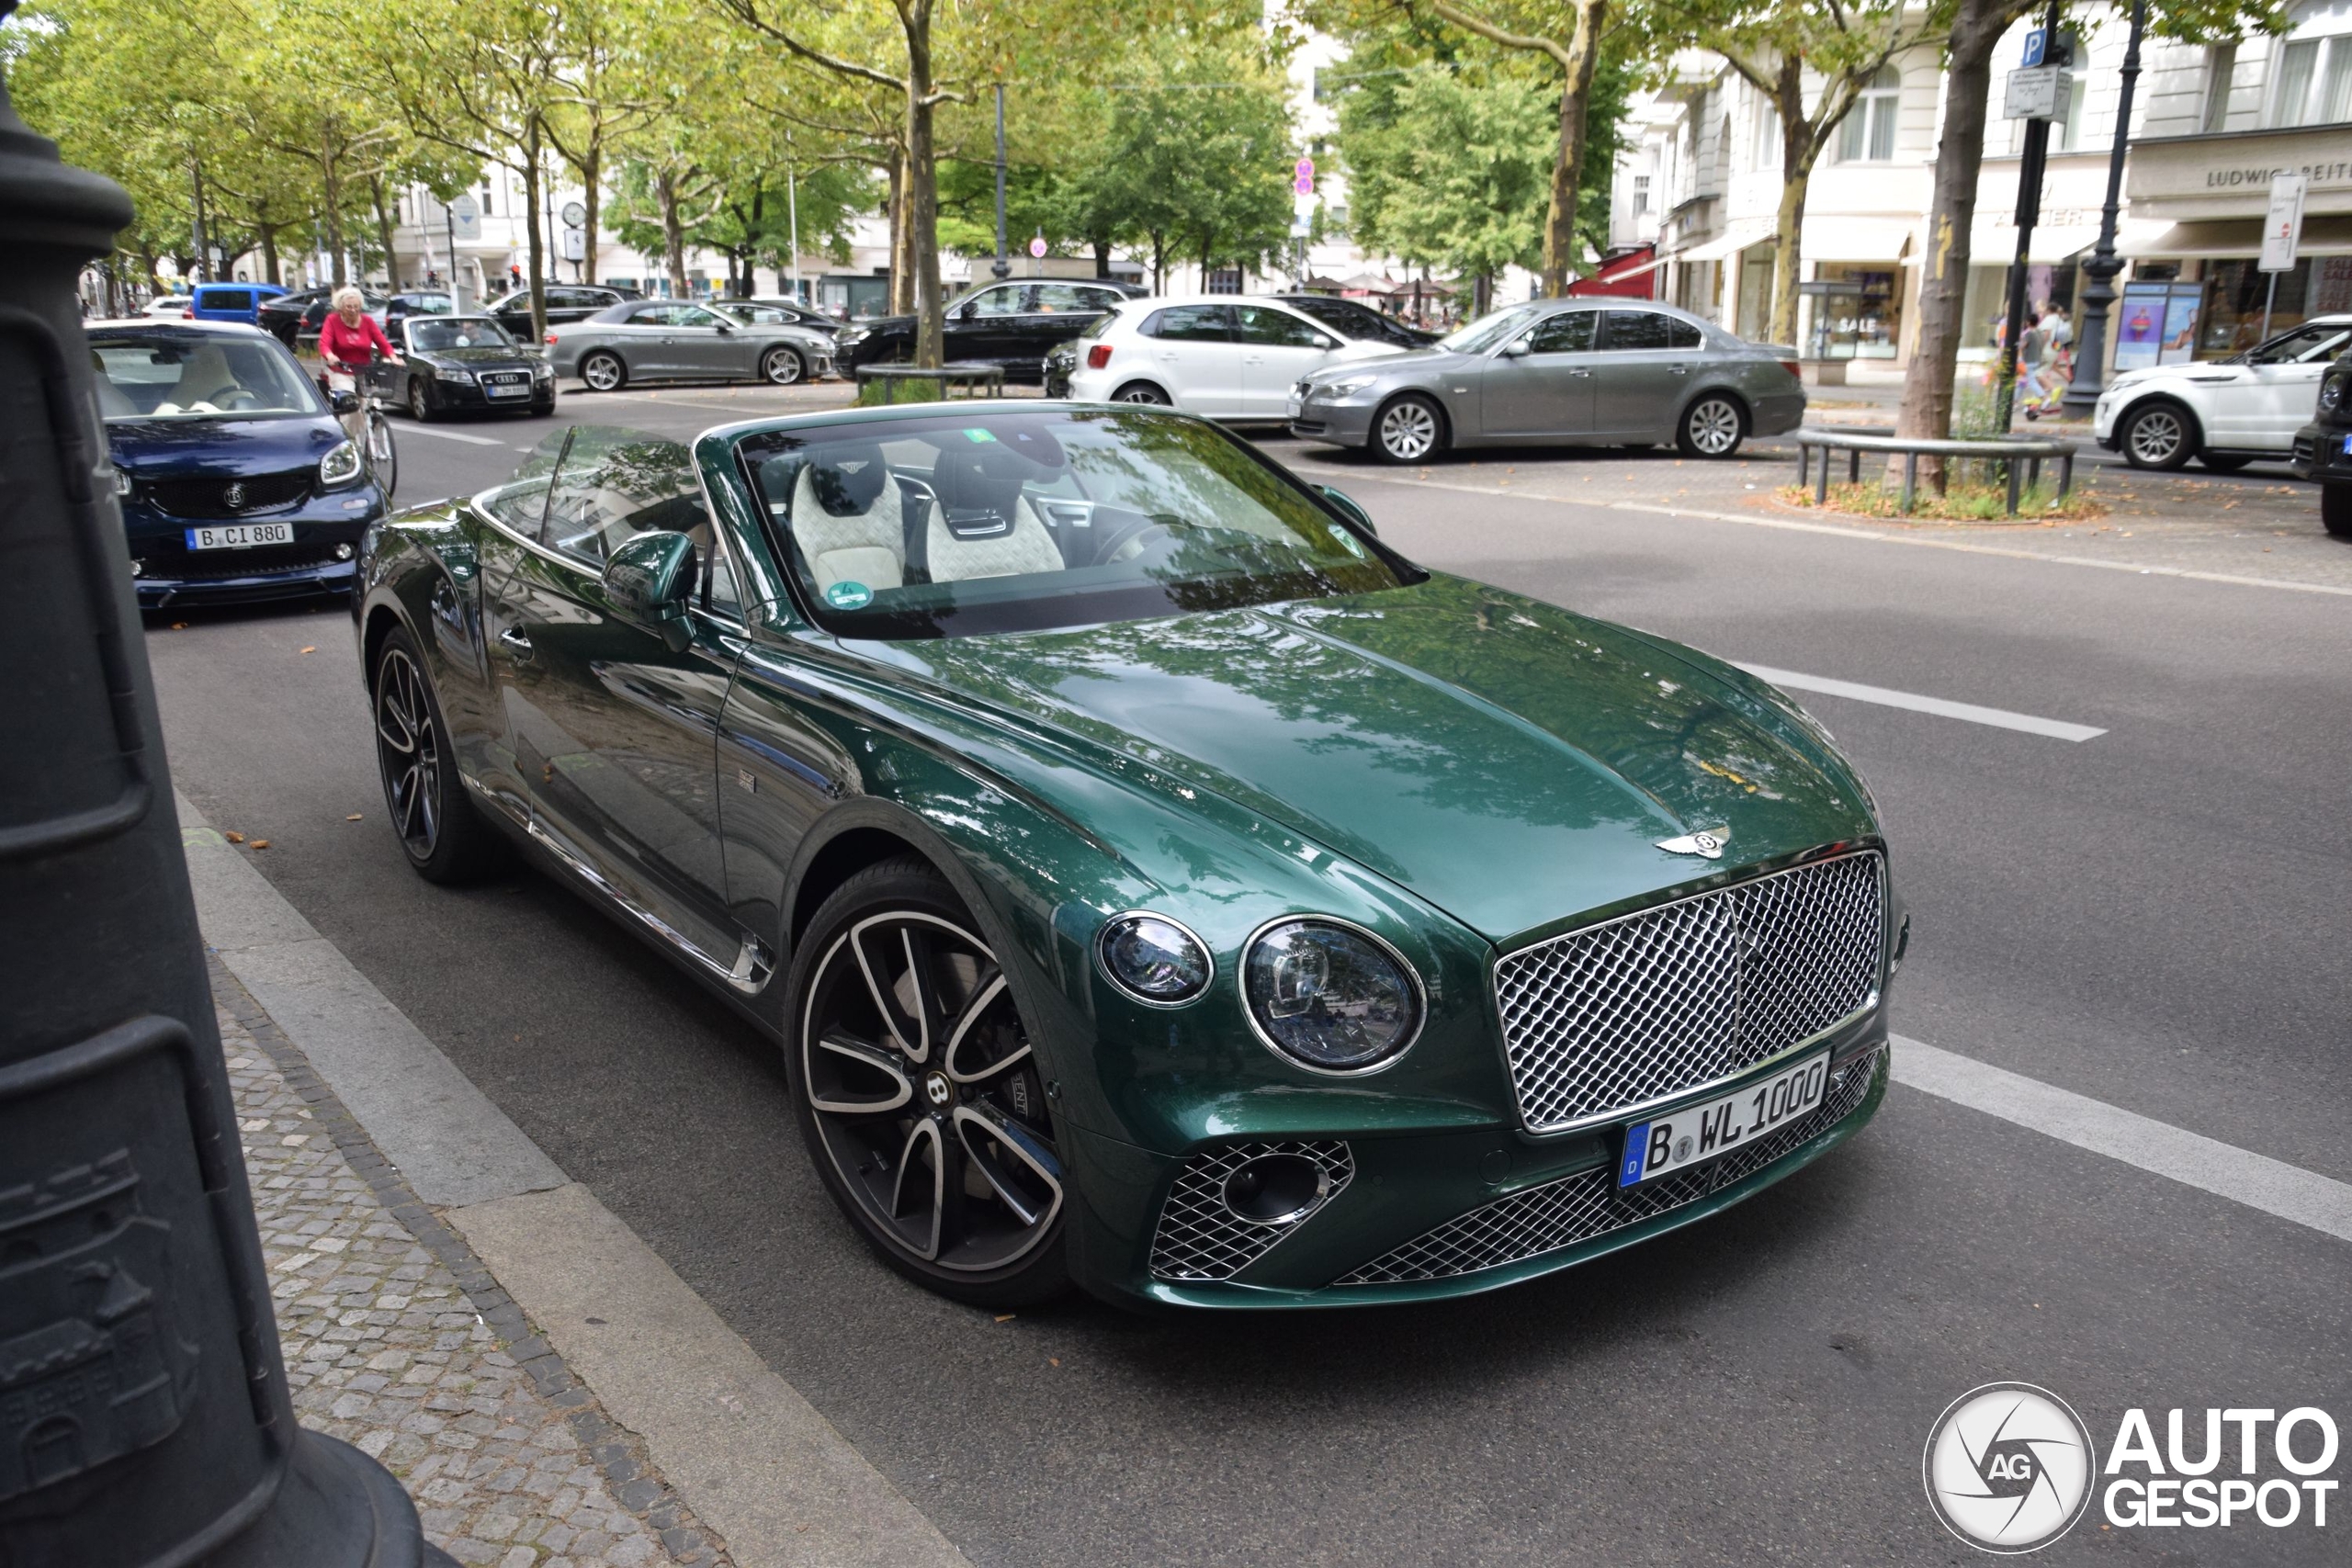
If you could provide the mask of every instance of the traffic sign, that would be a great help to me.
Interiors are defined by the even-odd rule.
[[[2278,173],[2273,177],[2258,267],[2265,273],[2290,272],[2296,265],[2308,176],[2300,173]]]
[[[1308,157],[1301,157],[1295,165],[1294,191],[1302,196],[1312,194],[1315,186],[1316,167],[1312,159]]]
[[[478,241],[481,238],[481,215],[479,204],[469,193],[459,196],[448,204],[449,220],[457,240]]]
[[[2072,73],[2062,66],[2037,66],[2011,72],[2007,76],[2004,115],[2007,118],[2055,118],[2062,111],[2071,92]]]
[[[1048,246],[1041,234],[1033,238],[1028,246],[1029,253],[1034,259],[1044,259],[1047,254]]]
[[[2037,28],[2029,31],[2024,41],[2021,65],[2027,69],[2043,66],[2048,51],[2048,30],[2044,28]]]

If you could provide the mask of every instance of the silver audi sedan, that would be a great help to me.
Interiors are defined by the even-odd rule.
[[[1316,370],[1296,383],[1290,406],[1290,430],[1302,439],[1364,449],[1396,464],[1422,461],[1449,449],[1525,445],[1611,445],[1640,448],[1671,441],[1691,457],[1730,457],[1747,436],[1783,434],[1801,423],[1807,400],[1789,351],[1752,344],[1675,307],[1644,301],[1587,299],[1543,300],[1491,312],[1422,352]]]
[[[789,323],[749,320],[684,299],[639,299],[621,301],[583,321],[551,326],[548,334],[548,356],[558,375],[578,377],[591,391],[613,391],[639,381],[755,379],[782,387],[831,373],[833,350],[829,337]]]

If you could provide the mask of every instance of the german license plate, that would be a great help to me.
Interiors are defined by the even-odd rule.
[[[2352,457],[2352,434],[2347,434],[2344,439],[2344,454],[2348,457]]]
[[[1685,1107],[1628,1128],[1618,1176],[1621,1190],[1647,1182],[1723,1156],[1809,1113],[1824,1101],[1829,1067],[1829,1055],[1825,1050],[1763,1079],[1711,1101]]]
[[[188,528],[185,530],[187,547],[193,550],[253,547],[258,546],[289,544],[294,540],[293,526],[285,522]]]
[[[530,389],[528,380],[499,381],[486,383],[486,390],[489,396],[495,398],[527,396]]]

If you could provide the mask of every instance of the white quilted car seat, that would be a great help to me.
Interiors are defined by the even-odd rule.
[[[1062,571],[1066,562],[1054,535],[1022,491],[1024,479],[1038,472],[1038,465],[993,442],[942,453],[932,474],[937,502],[931,510],[923,542],[924,563],[933,581],[943,582],[1021,574]]]
[[[905,576],[904,497],[877,446],[829,448],[827,458],[803,465],[797,477],[789,511],[789,524],[821,594],[838,581],[854,581],[876,591],[903,586]]]

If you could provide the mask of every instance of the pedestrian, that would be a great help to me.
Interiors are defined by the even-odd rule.
[[[2046,396],[2047,389],[2041,378],[2041,366],[2048,347],[2048,335],[2038,320],[2031,320],[2019,338],[2016,389],[2018,397],[2022,400],[2029,421],[2038,417],[2040,401]]]

